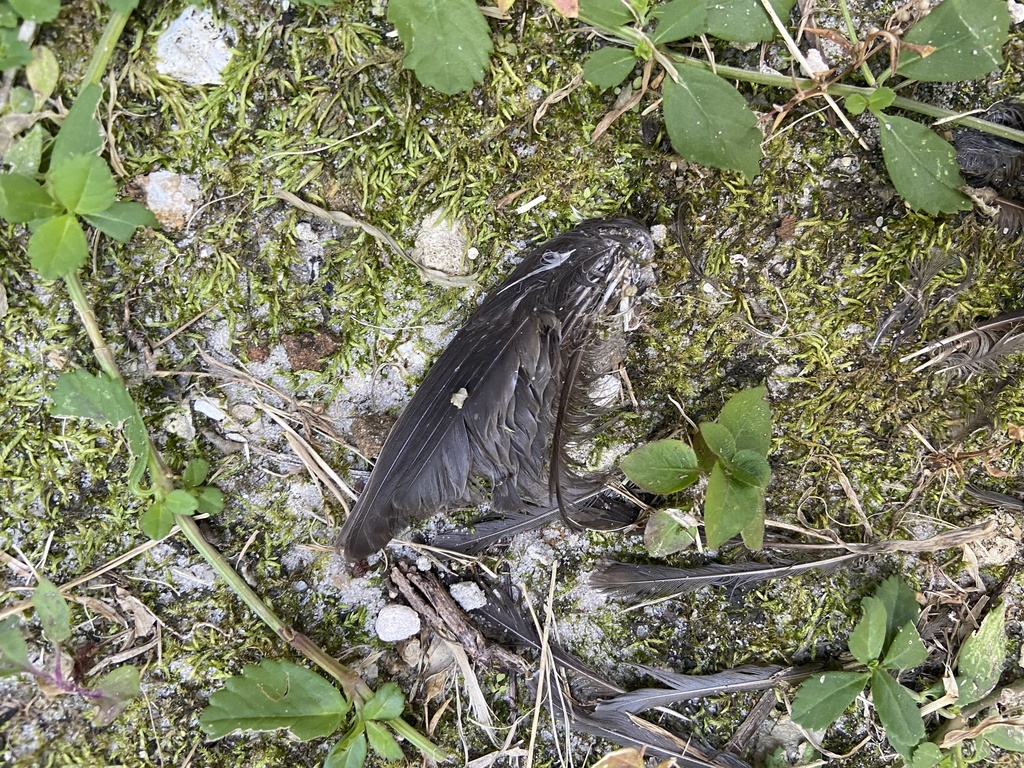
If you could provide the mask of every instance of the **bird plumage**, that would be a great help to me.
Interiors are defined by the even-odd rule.
[[[631,219],[591,220],[531,250],[504,282],[489,295],[433,365],[386,440],[366,486],[339,535],[338,544],[349,560],[360,560],[378,550],[411,521],[469,501],[471,483],[476,477],[490,484],[494,509],[512,513],[555,496],[562,511],[584,492],[564,458],[565,445],[578,438],[582,395],[606,346],[603,331],[631,284],[643,289],[642,264],[653,254],[653,244],[646,228]]]

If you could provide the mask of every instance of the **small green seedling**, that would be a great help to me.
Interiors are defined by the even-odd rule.
[[[82,696],[93,703],[96,709],[92,724],[102,727],[113,722],[140,693],[140,675],[136,668],[128,665],[119,667],[107,673],[88,686],[74,679],[71,670],[64,670],[63,647],[71,638],[70,611],[67,602],[59,590],[48,580],[41,579],[33,594],[32,603],[43,633],[51,648],[52,669],[44,669],[33,664],[29,657],[29,648],[21,632],[19,616],[10,616],[0,622],[0,677],[28,674],[47,687],[60,693]]]
[[[826,672],[806,680],[798,690],[792,706],[792,719],[809,730],[824,730],[841,717],[866,687],[870,690],[872,703],[890,744],[910,768],[930,768],[937,765],[961,766],[987,756],[992,745],[1015,751],[1024,751],[1024,725],[1019,717],[1020,701],[1014,702],[1018,712],[1000,713],[999,706],[1006,697],[992,696],[1006,658],[1005,609],[1001,605],[987,616],[978,631],[964,642],[958,657],[956,680],[918,694],[893,676],[921,665],[929,654],[916,628],[919,610],[913,591],[897,577],[890,577],[881,584],[874,595],[862,601],[863,616],[850,635],[849,648],[862,670]],[[930,737],[923,712],[934,712],[950,720],[953,725],[934,729]],[[972,719],[987,709],[986,717],[972,727]]]
[[[404,697],[396,684],[388,682],[369,698],[353,707],[351,702],[326,680],[305,668],[286,661],[264,661],[258,664],[245,667],[240,675],[230,678],[222,689],[214,694],[200,718],[200,727],[209,738],[218,739],[234,732],[286,730],[301,741],[329,736],[338,731],[347,716],[352,715],[344,736],[330,749],[323,768],[358,768],[364,764],[369,748],[388,763],[403,760],[404,755],[387,724],[401,716],[405,705]]]
[[[761,548],[764,531],[765,490],[771,478],[771,471],[767,459],[771,443],[771,417],[764,385],[737,393],[726,402],[717,421],[699,424],[698,452],[684,441],[671,439],[655,441],[630,452],[620,466],[630,480],[649,492],[665,495],[676,493],[695,483],[703,472],[709,475],[704,504],[704,523],[708,546],[714,549],[738,533],[750,549]],[[693,522],[668,509],[652,516],[645,539],[651,554],[664,555],[684,548],[695,540],[696,532]]]

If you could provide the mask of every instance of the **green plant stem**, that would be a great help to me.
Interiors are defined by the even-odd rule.
[[[847,0],[839,0],[839,5],[843,16],[850,42],[855,44],[858,39],[857,32],[852,19]],[[873,87],[877,84],[873,74],[865,61],[861,61],[860,70],[863,76],[869,85]]]
[[[724,65],[712,65],[704,60],[675,54],[670,55],[672,62],[703,68],[725,78],[790,90],[815,91],[821,88],[821,84],[809,79],[790,77]],[[999,137],[1024,144],[1024,132],[927,104],[903,97],[895,97],[892,107],[943,120],[947,123],[973,128]],[[842,97],[857,93],[866,99],[874,92],[875,88],[842,84],[833,84],[827,87],[827,93]]]
[[[84,77],[84,84],[99,84],[115,51],[117,42],[132,12],[114,11],[107,23],[101,36]]]

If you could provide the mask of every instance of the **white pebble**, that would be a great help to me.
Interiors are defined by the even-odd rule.
[[[391,604],[382,608],[378,615],[375,626],[376,634],[381,641],[388,642],[397,642],[416,635],[420,630],[421,623],[419,615],[409,606]]]
[[[462,582],[451,585],[450,592],[452,597],[463,609],[467,611],[484,607],[487,603],[486,596],[479,586],[474,582]]]

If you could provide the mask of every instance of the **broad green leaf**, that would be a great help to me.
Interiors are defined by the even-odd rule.
[[[390,762],[395,762],[403,760],[405,756],[398,744],[385,725],[377,721],[369,720],[364,723],[366,734],[371,748],[383,759]]]
[[[900,670],[911,669],[921,664],[927,659],[928,653],[918,632],[913,622],[909,622],[898,630],[896,635],[890,644],[881,665],[886,668]]]
[[[17,39],[17,29],[5,29],[0,32],[0,70],[5,70],[19,68],[28,64],[31,60],[32,56],[29,46],[24,41]]]
[[[106,209],[98,213],[82,216],[88,223],[110,237],[122,243],[126,242],[130,239],[136,228],[144,226],[157,228],[159,224],[152,212],[141,203],[133,202],[115,201]]]
[[[931,742],[925,741],[912,752],[911,768],[932,768],[942,762],[943,758],[943,754],[940,748],[935,744]]]
[[[176,523],[175,515],[171,512],[160,502],[154,502],[142,516],[139,522],[140,528],[146,536],[155,541],[159,541],[168,535]]]
[[[708,0],[707,15],[707,32],[712,35],[721,39],[737,42],[760,42],[774,39],[778,33],[774,24],[762,6],[760,0]],[[771,0],[772,5],[783,24],[788,22],[796,0]]]
[[[54,195],[68,211],[78,214],[95,214],[105,210],[116,200],[116,185],[106,162],[98,155],[79,155],[70,158],[47,175],[47,181]]]
[[[861,619],[850,634],[848,645],[850,651],[859,662],[866,665],[880,658],[885,643],[887,615],[886,609],[881,600],[875,597],[866,597],[860,602],[863,614]]]
[[[223,510],[224,504],[224,498],[221,489],[209,486],[199,488],[199,494],[197,498],[198,504],[197,512],[211,515],[216,514]]]
[[[182,476],[183,484],[188,488],[195,488],[203,484],[208,476],[210,468],[209,462],[201,458],[197,458],[189,461],[184,470]]]
[[[890,744],[903,755],[907,754],[925,738],[925,726],[919,710],[911,692],[899,683],[884,669],[876,669],[871,675],[871,689],[873,702]]]
[[[697,540],[698,534],[696,522],[677,509],[655,510],[649,518],[644,531],[644,545],[650,555],[659,558],[691,548]]]
[[[104,727],[111,724],[128,706],[140,694],[140,675],[137,667],[126,665],[113,670],[102,677],[95,686],[94,690],[100,694],[100,698],[95,702],[97,709],[93,722],[95,727]]]
[[[656,9],[652,15],[659,21],[651,38],[654,43],[660,45],[699,35],[706,31],[708,13],[707,4],[708,0],[672,0],[666,4]]]
[[[759,161],[763,155],[760,146],[763,136],[756,126],[757,120],[742,97],[728,82],[708,71],[695,66],[681,64],[676,66],[679,82],[666,75],[663,87],[663,110],[667,129],[674,148],[688,160],[705,165],[740,172],[750,181],[759,171]]]
[[[761,548],[763,544],[765,526],[764,503],[764,495],[758,497],[759,513],[751,518],[747,524],[740,532],[741,538],[745,547],[750,550],[757,550]]]
[[[235,731],[267,731],[287,729],[297,738],[303,741],[329,735],[337,729],[349,708],[348,702],[329,682],[305,668],[289,662],[267,660],[244,668],[240,675],[229,678],[222,689],[212,695],[200,718],[199,727],[209,738],[217,739]]]
[[[761,489],[766,488],[771,478],[771,469],[766,459],[760,453],[750,450],[739,450],[729,459],[722,459],[723,468],[730,479],[741,484],[755,487]]]
[[[1017,726],[997,725],[985,730],[982,735],[984,739],[995,746],[1008,750],[1018,752],[1024,752],[1024,727]]]
[[[60,206],[56,203],[41,185],[29,176],[18,173],[1,173],[0,178],[0,217],[12,223],[25,223],[51,217],[61,212]]]
[[[854,701],[871,678],[871,673],[826,672],[811,677],[804,682],[797,691],[792,707],[792,719],[805,728],[812,730],[824,730],[839,718]]]
[[[473,0],[390,0],[387,9],[387,20],[395,25],[405,50],[404,67],[413,70],[421,83],[448,95],[471,89],[475,83],[483,81],[492,48],[488,26],[479,8]]]
[[[94,116],[102,91],[99,85],[90,84],[82,90],[66,116],[54,141],[51,158],[51,169],[62,164],[72,156],[86,154],[98,154],[102,146],[102,137],[101,126]]]
[[[876,590],[874,596],[881,601],[886,611],[886,635],[885,648],[889,645],[900,629],[908,623],[916,623],[920,610],[913,590],[897,576],[891,576],[883,581]]]
[[[33,177],[38,173],[41,161],[44,140],[50,138],[41,124],[36,124],[14,144],[2,160],[9,165],[12,174]],[[60,211],[55,202],[49,199],[48,203],[54,209],[46,216],[55,214]]]
[[[41,578],[33,593],[32,603],[47,639],[53,643],[63,643],[71,636],[70,611],[66,600],[59,590],[48,579]]]
[[[700,434],[708,448],[719,458],[730,459],[735,453],[737,448],[735,440],[730,430],[723,424],[712,422],[704,422],[699,425]]]
[[[970,199],[957,189],[965,183],[959,173],[955,149],[926,126],[909,119],[877,112],[880,125],[879,136],[886,168],[897,191],[911,207],[933,214],[969,210],[972,206]]]
[[[362,715],[365,720],[389,720],[397,718],[402,714],[405,704],[404,696],[397,684],[389,682],[380,687],[377,691],[363,706]]]
[[[40,109],[48,98],[54,93],[60,74],[59,64],[53,52],[47,46],[37,46],[32,49],[32,60],[26,65],[25,74],[34,95],[36,109]]]
[[[168,493],[163,502],[168,511],[176,515],[192,515],[198,510],[198,500],[190,491],[183,489],[176,489]]]
[[[367,742],[365,733],[360,722],[360,729],[349,733],[332,748],[324,762],[323,768],[363,768],[367,755]]]
[[[133,402],[124,385],[103,373],[92,374],[84,369],[62,373],[50,394],[54,404],[50,410],[54,416],[88,418],[103,424],[117,426],[133,416]]]
[[[622,48],[611,46],[602,48],[590,53],[583,65],[583,73],[586,81],[602,89],[614,87],[623,81],[631,72],[637,60],[632,51]]]
[[[620,0],[579,0],[579,18],[584,21],[611,30],[634,22],[634,17],[627,2]]]
[[[978,630],[963,642],[959,655],[957,669],[957,678],[960,696],[958,703],[962,706],[980,700],[993,690],[998,682],[1007,654],[1007,640],[1005,632],[1005,603],[1000,605],[986,616]]]
[[[737,450],[752,450],[765,457],[769,453],[771,444],[771,415],[767,399],[767,389],[763,385],[736,393],[725,403],[719,416],[717,422],[729,429],[735,441]]]
[[[704,508],[704,520],[707,543],[710,548],[717,548],[734,535],[743,533],[745,545],[753,549],[759,548],[760,543],[748,541],[748,534],[755,539],[758,528],[754,523],[763,522],[764,510],[764,497],[762,489],[733,482],[725,472],[720,463],[716,463],[711,473],[708,483]]]
[[[934,47],[933,51],[924,57],[908,48],[901,49],[898,73],[906,77],[925,81],[954,82],[978,79],[1002,67],[1001,48],[1007,40],[1010,21],[1007,3],[1002,0],[944,0],[926,16],[913,26],[903,38],[905,42]]]
[[[9,29],[16,29],[19,25],[20,20],[12,8],[6,3],[0,1],[0,28]]]
[[[11,6],[22,18],[39,23],[43,23],[51,21],[57,17],[60,7],[60,0],[8,0]]]
[[[21,633],[20,627],[21,619],[17,616],[8,616],[0,621],[0,677],[4,677],[23,673],[32,669],[28,654],[28,648]]]
[[[630,480],[649,492],[664,495],[675,493],[694,483],[698,477],[697,460],[692,448],[682,441],[667,439],[652,442],[635,449],[622,460],[621,467],[623,471]]]
[[[868,99],[868,107],[873,110],[883,110],[889,107],[895,100],[896,94],[893,89],[886,87],[877,87],[870,95]]]
[[[36,228],[29,240],[27,252],[31,263],[43,279],[50,280],[58,279],[81,267],[88,257],[88,245],[85,234],[77,218],[69,213],[48,219]]]
[[[11,90],[8,102],[11,112],[18,114],[27,114],[35,111],[35,97],[32,91],[27,88],[20,86],[15,86]]]

